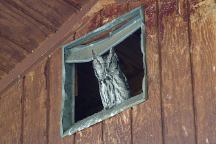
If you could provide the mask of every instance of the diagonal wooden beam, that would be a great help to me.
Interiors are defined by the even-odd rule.
[[[61,47],[65,40],[69,38],[75,30],[83,17],[87,14],[92,7],[99,1],[97,0],[89,0],[89,1],[85,3],[82,7],[79,12],[72,14],[64,24],[59,28],[57,32],[49,37],[43,42],[41,43],[37,49],[26,57],[22,62],[17,64],[15,68],[9,72],[9,74],[3,77],[0,81],[0,94],[14,82],[19,78],[24,76],[29,70],[33,65],[39,62],[44,58],[48,56],[51,52],[60,47]]]

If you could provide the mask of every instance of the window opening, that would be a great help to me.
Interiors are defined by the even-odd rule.
[[[112,116],[122,111],[146,100],[147,94],[146,68],[144,40],[144,20],[142,7],[139,7],[126,14],[91,32],[85,36],[68,44],[63,47],[63,67],[62,96],[61,131],[62,136],[70,135],[77,131],[81,130]]]

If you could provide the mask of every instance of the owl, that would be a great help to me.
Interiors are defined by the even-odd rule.
[[[130,93],[128,83],[126,78],[124,74],[121,70],[119,64],[118,57],[114,50],[114,48],[111,48],[108,55],[106,56],[96,56],[93,50],[92,49],[93,61],[93,67],[95,74],[96,78],[98,79],[100,96],[101,96],[101,99],[104,109],[108,109],[111,108],[116,105],[119,104],[130,97]]]

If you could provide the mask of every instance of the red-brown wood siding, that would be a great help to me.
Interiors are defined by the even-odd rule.
[[[59,131],[59,125],[61,106],[61,50],[57,49],[53,52],[41,62],[36,64],[27,74],[11,85],[11,87],[5,90],[0,97],[0,144],[7,144],[39,143],[44,144],[149,144],[212,144],[216,142],[216,57],[216,4],[214,0],[208,0],[201,2],[197,0],[188,1],[184,0],[179,1],[173,0],[160,1],[154,0],[148,0],[148,1],[120,4],[114,4],[107,6],[92,17],[83,20],[83,26],[72,35],[70,40],[80,37],[98,27],[120,15],[134,8],[143,4],[145,8],[146,40],[148,75],[148,94],[149,98],[147,102],[140,104],[117,115],[71,136],[61,139]]]

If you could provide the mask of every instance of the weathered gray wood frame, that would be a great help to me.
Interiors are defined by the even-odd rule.
[[[118,18],[95,30],[85,36],[74,41],[62,47],[63,52],[63,56],[62,63],[63,67],[62,78],[62,105],[61,122],[60,120],[61,128],[61,136],[63,137],[67,135],[71,135],[76,132],[88,127],[103,120],[113,116],[123,111],[128,108],[145,101],[147,98],[147,70],[146,61],[145,54],[146,56],[145,47],[145,30],[144,21],[143,8],[139,7]],[[111,48],[115,46],[121,42],[129,36],[138,29],[141,29],[141,50],[143,54],[144,77],[142,87],[143,92],[140,94],[131,98],[116,106],[108,110],[103,110],[88,117],[75,123],[74,119],[75,97],[75,63],[80,63],[92,61],[92,52],[91,54],[92,49],[99,55],[103,54]],[[93,38],[103,32],[105,32],[122,23],[125,22],[121,27],[109,33],[109,36],[86,45],[80,45],[84,42],[88,40]]]

